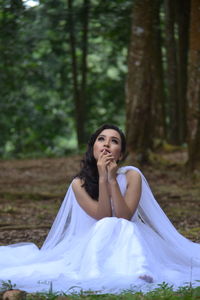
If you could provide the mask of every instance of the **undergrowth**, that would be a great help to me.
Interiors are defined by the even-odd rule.
[[[114,294],[97,294],[91,291],[86,292],[82,291],[80,293],[68,294],[62,293],[62,294],[50,292],[48,293],[41,293],[31,294],[27,295],[27,300],[47,300],[45,299],[52,300],[56,299],[60,300],[62,299],[71,300],[78,300],[82,299],[87,300],[96,300],[100,299],[107,300],[115,300],[113,299],[122,300],[177,300],[181,299],[186,300],[196,299],[200,299],[200,286],[195,288],[191,287],[190,285],[181,287],[174,291],[172,286],[171,286],[166,283],[158,284],[158,287],[153,290],[146,293],[140,292],[135,292],[127,290],[118,295]]]
[[[32,293],[27,293],[25,297],[26,300],[83,300],[96,300],[100,299],[107,300],[115,300],[113,299],[120,300],[177,300],[181,299],[186,300],[200,299],[200,286],[194,287],[189,282],[187,285],[179,287],[178,289],[174,290],[173,285],[169,285],[168,283],[163,282],[162,284],[158,284],[156,288],[150,291],[145,293],[141,292],[134,292],[134,290],[126,290],[119,294],[100,294],[94,291],[84,291],[80,290],[80,292],[73,292],[73,287],[66,292],[68,293],[53,292],[52,286],[51,284],[48,292],[40,293],[42,292]],[[16,288],[16,285],[9,280],[6,282],[2,281],[0,291],[4,292],[7,290],[12,290]]]

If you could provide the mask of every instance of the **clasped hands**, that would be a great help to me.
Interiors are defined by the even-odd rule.
[[[115,159],[113,155],[109,152],[104,149],[101,153],[99,157],[97,162],[97,166],[99,174],[99,178],[103,179],[109,182],[115,181],[116,179],[117,168],[117,164]]]

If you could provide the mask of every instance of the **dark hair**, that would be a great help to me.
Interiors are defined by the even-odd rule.
[[[99,176],[97,166],[97,162],[93,154],[93,146],[97,138],[102,131],[106,129],[112,129],[116,131],[120,134],[121,140],[121,151],[122,155],[124,155],[126,150],[126,141],[124,133],[116,126],[111,124],[104,124],[93,133],[90,138],[88,142],[88,147],[84,157],[82,161],[81,162],[81,169],[79,173],[75,176],[83,180],[83,186],[88,194],[95,200],[98,200],[99,192]]]

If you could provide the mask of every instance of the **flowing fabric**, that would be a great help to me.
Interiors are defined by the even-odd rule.
[[[81,208],[76,199],[71,184],[68,190],[60,209],[49,233],[41,249],[32,243],[21,243],[0,247],[0,282],[9,280],[19,288],[29,292],[46,291],[50,288],[54,291],[65,292],[95,291],[99,293],[118,293],[127,289],[135,291],[141,290],[145,292],[154,288],[160,283],[167,282],[175,288],[191,283],[194,287],[200,284],[200,244],[194,243],[179,234],[160,207],[156,201],[143,174],[135,167],[128,166],[118,169],[117,179],[122,195],[125,195],[127,182],[125,173],[130,170],[134,170],[140,173],[142,178],[142,192],[138,207],[130,221],[122,218],[117,218],[113,208],[113,216],[97,220],[91,217]],[[147,283],[145,275],[152,279],[153,283]]]

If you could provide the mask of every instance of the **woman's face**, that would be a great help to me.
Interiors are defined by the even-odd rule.
[[[118,161],[121,157],[122,156],[121,149],[121,139],[120,135],[116,130],[112,129],[105,129],[99,134],[93,146],[93,154],[96,160],[98,160],[100,154],[104,151],[111,153],[116,161]]]

